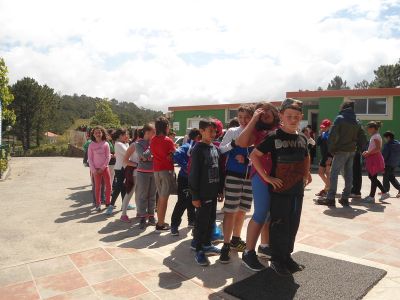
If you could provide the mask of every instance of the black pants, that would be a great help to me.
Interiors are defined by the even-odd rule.
[[[120,193],[122,198],[123,199],[126,193],[124,183],[125,176],[124,172],[124,168],[120,169],[122,170],[115,170],[114,180],[113,181],[112,190],[111,205],[115,205],[115,203]]]
[[[181,223],[183,214],[185,210],[187,210],[188,222],[194,222],[196,217],[195,213],[195,209],[192,204],[192,200],[190,192],[188,186],[188,178],[183,176],[178,176],[177,201],[172,214],[171,221],[171,226],[179,227]]]
[[[392,184],[394,188],[398,190],[400,193],[400,184],[396,178],[394,173],[396,168],[397,167],[389,166],[385,166],[385,171],[383,177],[383,186],[386,191],[389,192],[390,188],[390,183]]]
[[[376,193],[376,189],[378,188],[380,189],[382,193],[386,193],[386,191],[381,183],[378,179],[377,176],[378,176],[377,174],[373,176],[370,174],[368,174],[368,176],[371,181],[371,185],[370,194],[369,196],[374,198]]]
[[[303,195],[284,195],[273,193],[271,193],[271,205],[270,212],[271,216],[270,231],[270,242],[272,253],[271,260],[283,263],[288,259],[293,251],[296,236],[300,223],[303,200]]]
[[[216,217],[217,199],[213,199],[211,200],[201,200],[201,207],[196,209],[196,216],[194,232],[194,239],[197,243],[196,247],[196,251],[201,250],[203,245],[211,245],[211,239],[214,223],[215,225]]]
[[[361,195],[362,179],[362,169],[361,158],[361,154],[360,152],[356,152],[354,157],[353,168],[353,180],[351,194]]]

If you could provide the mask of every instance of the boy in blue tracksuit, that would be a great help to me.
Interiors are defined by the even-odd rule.
[[[188,223],[189,227],[194,227],[195,217],[195,209],[192,203],[191,195],[189,190],[188,183],[188,167],[191,151],[196,143],[200,140],[200,131],[194,127],[189,133],[187,143],[183,144],[173,155],[174,161],[176,163],[180,166],[180,170],[178,176],[178,199],[171,217],[171,235],[177,236],[179,233],[178,229],[180,225],[182,220],[182,216],[185,210],[187,210],[188,219]]]
[[[399,165],[400,161],[400,142],[396,140],[394,134],[388,131],[383,134],[386,143],[383,147],[382,154],[384,158],[385,162],[385,171],[383,177],[383,186],[386,191],[389,191],[390,187],[390,182],[394,188],[398,190],[398,193],[396,197],[400,197],[400,184],[396,178],[394,174],[395,170]]]

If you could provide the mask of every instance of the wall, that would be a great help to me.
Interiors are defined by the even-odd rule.
[[[202,117],[211,117],[216,118],[220,120],[225,124],[225,111],[224,109],[221,109],[217,110],[198,110],[178,111],[174,111],[173,114],[173,122],[180,122],[179,131],[177,131],[177,135],[182,136],[184,136],[186,133],[187,119],[190,118],[201,116]]]

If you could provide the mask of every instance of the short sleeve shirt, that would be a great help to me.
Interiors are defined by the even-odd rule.
[[[153,166],[155,172],[167,170],[170,171],[174,170],[174,167],[172,155],[175,151],[175,146],[173,142],[169,137],[165,136],[154,136],[151,141],[150,146],[151,151],[153,155]]]
[[[272,166],[271,176],[281,179],[283,182],[283,187],[277,189],[273,189],[271,192],[291,195],[294,194],[304,194],[304,178],[308,172],[307,167],[308,148],[307,147],[307,138],[302,133],[296,134],[290,134],[285,132],[281,129],[277,129],[276,132],[270,135],[262,142],[257,147],[257,149],[264,154],[269,153],[271,154]]]
[[[375,134],[371,136],[368,148],[368,151],[371,151],[375,149],[376,147],[375,140],[379,141],[382,146],[382,138],[379,133],[375,133]]]

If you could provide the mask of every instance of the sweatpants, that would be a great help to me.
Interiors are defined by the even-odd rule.
[[[196,251],[200,251],[203,246],[207,246],[211,244],[211,238],[216,219],[217,199],[212,199],[210,200],[201,200],[201,207],[196,209],[196,216],[194,232],[194,239],[197,243],[196,246]]]
[[[376,193],[376,189],[378,188],[380,189],[382,193],[386,193],[387,191],[377,177],[379,175],[377,174],[374,175],[368,174],[368,176],[371,181],[371,185],[370,192],[369,196],[373,198],[374,198]]]
[[[154,173],[150,172],[142,172],[138,171],[136,177],[136,185],[135,198],[137,213],[137,217],[145,217],[154,216],[154,212],[156,203],[156,188],[155,184]]]
[[[125,177],[124,168],[123,168],[119,170],[114,170],[115,174],[114,173],[114,178],[112,188],[112,190],[111,205],[115,205],[115,203],[120,193],[122,199],[124,198],[126,193],[124,183]]]
[[[296,236],[300,223],[303,200],[303,195],[284,195],[275,193],[271,193],[271,208],[270,213],[271,213],[270,236],[270,244],[272,252],[271,261],[277,261],[275,262],[285,263],[293,251]]]
[[[129,193],[126,193],[124,199],[123,197],[122,208],[122,215],[127,215],[127,209],[131,199],[135,191],[136,179],[137,181],[136,176],[133,176],[134,180],[134,185]]]
[[[111,184],[110,175],[108,167],[106,167],[102,173],[98,174],[94,173],[93,176],[95,184],[96,205],[96,206],[100,206],[101,204],[101,192],[102,182],[104,182],[105,188],[105,199],[106,205],[110,205],[111,189]]]
[[[188,178],[183,176],[178,176],[178,180],[177,202],[174,208],[171,219],[171,227],[179,227],[181,223],[183,214],[185,210],[187,210],[188,222],[194,222],[196,217],[195,212],[195,208],[192,204],[192,198],[189,190],[188,183]]]
[[[396,167],[386,165],[385,167],[385,171],[383,177],[383,181],[382,183],[384,188],[388,193],[390,189],[390,183],[392,184],[394,188],[400,192],[400,184],[396,178],[394,173],[396,168]]]

